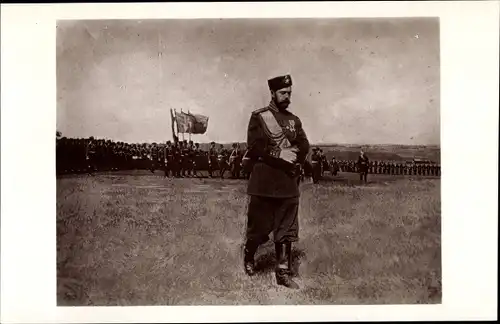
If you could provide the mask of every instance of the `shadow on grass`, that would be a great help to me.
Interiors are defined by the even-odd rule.
[[[276,263],[276,257],[274,249],[269,249],[256,259],[256,271],[260,273],[267,273],[275,271]],[[304,251],[300,249],[292,249],[292,272],[295,276],[298,272],[301,260],[305,255]]]

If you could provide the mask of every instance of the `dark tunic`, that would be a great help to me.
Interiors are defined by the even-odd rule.
[[[272,101],[268,107],[253,112],[249,122],[247,143],[248,147],[247,156],[254,162],[248,185],[248,192],[250,196],[247,225],[247,240],[260,244],[268,240],[268,235],[273,231],[273,238],[275,243],[293,242],[298,240],[298,213],[299,199],[298,176],[296,165],[283,160],[279,158],[280,148],[275,137],[268,131],[261,114],[266,111],[270,111],[283,130],[283,134],[288,140],[291,146],[296,146],[299,150],[297,156],[297,163],[303,164],[309,151],[309,143],[299,118],[288,111],[279,111]]]
[[[365,155],[362,156],[360,155],[357,162],[358,164],[359,172],[363,173],[367,173],[368,172],[368,168],[369,160],[367,156]]]
[[[274,116],[282,128],[285,127],[285,135],[292,146],[296,146],[299,150],[297,157],[297,163],[303,164],[309,151],[309,143],[299,118],[290,112],[285,110],[280,112],[272,102],[268,107],[253,112],[249,121],[247,139],[248,151],[247,156],[255,161],[251,176],[248,185],[248,194],[266,197],[281,198],[299,197],[299,192],[297,180],[299,175],[294,173],[296,169],[295,165],[281,159],[279,155],[280,150],[275,141],[272,140],[265,130],[261,116],[264,111],[269,110]]]

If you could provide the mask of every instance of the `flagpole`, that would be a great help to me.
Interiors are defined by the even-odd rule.
[[[191,126],[189,129],[189,141],[191,141]],[[190,115],[190,111],[188,109],[188,115]]]
[[[180,134],[182,134],[182,140],[184,141],[185,140],[184,135],[184,131]],[[181,114],[183,117],[183,112],[181,107]],[[184,125],[184,122],[183,123]]]
[[[177,127],[178,128],[177,117],[177,114],[175,109],[174,108],[174,112],[173,119],[175,120],[176,124]],[[177,134],[174,136],[174,140],[177,144],[179,138],[178,135],[178,129],[177,129]]]
[[[170,107],[171,123],[172,139],[174,144],[176,143],[176,139],[174,125],[174,118],[175,120],[174,114],[171,108]]]

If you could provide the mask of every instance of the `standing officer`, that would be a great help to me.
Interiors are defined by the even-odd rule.
[[[312,175],[313,183],[317,184],[321,177],[321,158],[320,151],[318,147],[314,147],[316,148],[313,148],[313,153],[311,157],[312,163]]]
[[[368,169],[369,160],[362,150],[361,149],[358,159],[357,163],[358,165],[358,169],[360,176],[360,181],[366,183],[367,183],[367,179]]]
[[[291,279],[292,252],[292,243],[298,241],[298,228],[299,190],[297,169],[296,164],[303,164],[309,151],[309,143],[299,118],[287,110],[290,103],[292,81],[290,75],[273,78],[267,82],[273,99],[267,107],[254,111],[250,118],[247,135],[248,155],[255,163],[249,180],[247,193],[250,197],[247,218],[246,243],[244,253],[244,265],[247,275],[255,274],[254,255],[259,245],[269,240],[269,235],[272,231],[276,254],[276,268],[275,272],[277,284],[292,288],[298,288],[297,284]]]
[[[338,174],[339,168],[338,164],[335,158],[335,156],[333,156],[331,162],[331,169],[332,175],[336,176]]]
[[[326,170],[328,166],[328,162],[325,154],[324,154],[322,149],[320,147],[319,151],[320,155],[321,175],[321,178],[323,178],[325,170]]]

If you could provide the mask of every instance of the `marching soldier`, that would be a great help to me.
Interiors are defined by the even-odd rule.
[[[184,149],[184,144],[181,140],[180,142],[179,140],[178,145],[176,152],[176,165],[177,177],[179,178],[183,178],[183,165],[184,153],[183,155]]]
[[[181,159],[180,163],[181,167],[181,177],[187,177],[188,173],[189,165],[189,149],[187,140],[183,140],[181,150]]]
[[[224,176],[225,171],[229,168],[228,159],[228,152],[224,147],[222,144],[220,144],[217,158],[219,167],[220,177],[223,178]]]
[[[179,177],[182,178],[184,177],[184,171],[185,173],[184,164],[184,154],[185,150],[184,143],[183,141],[179,141],[178,144],[179,144],[177,154],[177,164],[179,172]]]
[[[170,140],[168,140],[164,149],[164,177],[169,177],[171,172],[173,172],[172,166],[173,160],[173,154]]]
[[[246,150],[242,158],[241,164],[241,168],[244,178],[248,180],[250,177],[253,166],[251,159],[247,156],[248,150]]]
[[[227,155],[227,151],[224,147],[224,145],[220,144],[219,149],[219,156],[224,157]]]
[[[215,146],[215,142],[211,141],[210,146],[208,153],[209,173],[209,175],[212,179],[213,175],[213,171],[216,170],[217,166],[218,166],[217,155],[217,151]]]
[[[193,164],[194,152],[194,145],[193,141],[190,140],[186,152],[187,150],[187,155],[186,164],[187,172],[188,176],[193,177],[194,175],[194,171],[193,167],[194,163]]]
[[[199,143],[195,143],[195,145],[192,154],[192,166],[193,176],[197,176],[198,172],[197,172],[198,170],[200,158],[202,153],[200,147],[199,148]]]
[[[150,155],[149,153],[150,161],[150,169],[151,173],[154,173],[156,169],[156,165],[158,158],[158,152],[156,147],[156,143],[153,143],[150,148]]]
[[[238,143],[233,143],[232,148],[233,146],[233,150],[231,152],[229,159],[229,163],[231,171],[231,176],[234,180],[235,179],[239,178],[240,174],[241,155]]]
[[[361,150],[359,155],[357,165],[358,163],[358,168],[360,176],[360,181],[363,182],[367,183],[368,166],[369,160],[362,150]]]
[[[276,268],[275,272],[277,284],[290,288],[298,288],[297,284],[291,279],[292,263],[292,243],[298,241],[298,224],[299,190],[297,169],[296,164],[303,165],[309,150],[309,144],[300,119],[287,110],[290,100],[292,82],[290,75],[270,79],[268,83],[272,98],[269,106],[254,111],[250,118],[247,135],[248,155],[255,163],[249,180],[247,193],[250,197],[247,218],[246,242],[244,253],[244,265],[247,275],[255,275],[254,256],[259,245],[269,240],[269,235],[272,231],[276,254]]]
[[[181,146],[180,142],[174,140],[174,144],[171,149],[172,151],[172,158],[171,169],[174,177],[178,178],[182,176],[180,172],[181,168],[180,163],[181,159],[180,146]]]

